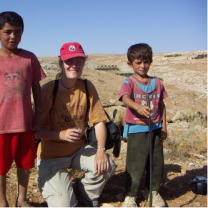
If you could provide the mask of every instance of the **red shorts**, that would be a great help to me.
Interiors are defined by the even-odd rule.
[[[33,134],[32,130],[28,130],[28,131],[20,133],[14,133],[0,134],[0,175],[6,175],[11,167],[13,160],[15,160],[17,168],[26,169],[30,169],[34,167],[36,156],[35,140],[35,136]]]

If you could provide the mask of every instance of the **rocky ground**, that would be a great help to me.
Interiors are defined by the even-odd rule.
[[[197,195],[192,192],[190,186],[190,180],[197,176],[202,176],[207,177],[207,126],[206,122],[207,106],[207,58],[195,59],[198,55],[208,53],[205,51],[165,53],[154,54],[154,58],[148,75],[162,78],[165,88],[168,93],[169,97],[164,100],[167,108],[167,116],[168,138],[164,143],[165,169],[160,192],[169,207],[207,207],[207,195]],[[104,54],[89,54],[83,74],[82,78],[88,79],[95,85],[104,106],[111,105],[122,105],[117,100],[119,96],[120,87],[125,77],[120,75],[122,73],[132,73],[132,71],[127,65],[126,55],[120,54],[116,55]],[[107,207],[121,207],[124,199],[125,181],[125,163],[127,142],[122,139],[122,146],[120,156],[115,158],[115,162],[118,166],[115,174],[107,183],[100,198],[100,206]],[[31,170],[31,174],[28,191],[29,202],[34,206],[41,207],[46,207],[47,205],[38,188],[37,179],[37,171],[36,167]],[[40,57],[39,59],[44,70],[48,77],[41,82],[41,85],[50,80],[54,79],[59,70],[56,57]],[[15,205],[17,194],[16,168],[14,163],[7,177],[7,196],[11,207]],[[138,196],[137,205],[144,207],[149,207],[148,202],[138,192]],[[102,66],[111,66],[115,66],[120,70],[102,71],[95,70],[95,68]],[[74,183],[83,173],[76,171],[68,170],[71,175]],[[179,119],[172,121],[176,114],[179,115]],[[107,152],[112,155],[111,149]],[[195,112],[200,112],[196,117]],[[175,53],[180,55],[175,57]],[[167,55],[173,55],[168,58]],[[182,112],[190,112],[187,114]]]

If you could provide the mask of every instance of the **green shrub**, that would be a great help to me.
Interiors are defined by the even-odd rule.
[[[129,77],[133,75],[133,73],[116,73],[116,75],[125,76],[125,77]],[[155,76],[154,77],[159,79],[163,81],[163,79],[159,77]]]
[[[166,148],[171,150],[171,153],[167,156],[171,158],[173,158],[184,159],[191,156],[196,153],[200,154],[202,152],[207,152],[207,139],[206,134],[199,134],[199,133],[198,131],[197,133],[195,128],[199,121],[197,119],[193,121],[188,121],[189,125],[187,128],[183,129],[182,128],[178,129],[177,124],[175,124],[175,128],[171,128],[171,130],[168,130],[168,136],[167,140],[163,141]]]
[[[172,55],[167,55],[163,57],[174,57],[181,56],[181,54],[174,54]]]
[[[207,54],[202,54],[195,57],[194,59],[201,59],[205,57],[207,57]],[[192,58],[193,59],[193,58]]]
[[[94,69],[97,70],[101,70],[105,71],[112,70],[118,70],[120,69],[116,67],[118,66],[114,65],[105,66],[107,65],[103,66],[100,66]]]
[[[116,75],[125,76],[125,77],[129,77],[133,75],[133,73],[116,73]]]

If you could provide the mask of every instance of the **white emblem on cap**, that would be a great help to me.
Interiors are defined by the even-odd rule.
[[[70,45],[69,48],[70,51],[75,51],[75,46],[74,45]]]

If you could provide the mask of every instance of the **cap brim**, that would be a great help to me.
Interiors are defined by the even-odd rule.
[[[82,53],[78,53],[74,54],[67,54],[60,56],[62,58],[60,59],[64,61],[72,58],[81,57],[86,57],[86,55]]]

